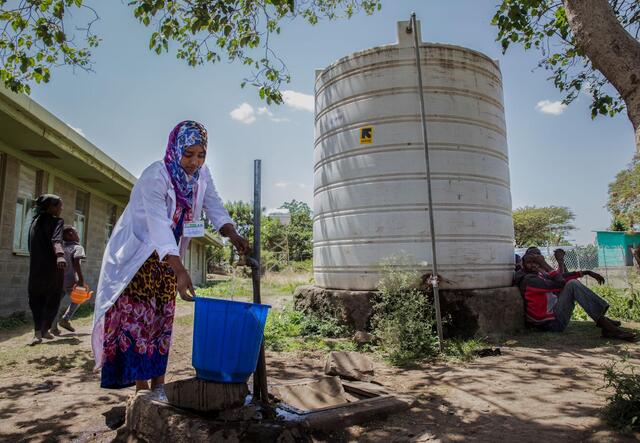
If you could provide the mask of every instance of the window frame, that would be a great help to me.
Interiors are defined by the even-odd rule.
[[[12,243],[12,253],[15,255],[29,256],[29,231],[31,226],[32,218],[33,201],[36,197],[38,190],[38,175],[40,170],[30,165],[24,164],[20,162],[18,165],[18,188],[15,202],[14,225]],[[29,175],[33,174],[34,183],[30,194],[21,180],[26,175],[29,170]],[[22,207],[21,212],[22,222],[18,227],[18,206],[22,200]],[[19,236],[19,243],[16,245],[16,237]]]
[[[74,210],[74,219],[73,224],[75,228],[78,233],[80,240],[80,244],[86,248],[87,244],[88,224],[90,200],[90,193],[79,189],[77,189]],[[84,195],[84,207],[80,209],[78,207],[78,198],[80,195]],[[82,228],[79,227],[80,223],[82,223]]]
[[[12,252],[17,255],[29,255],[29,231],[31,224],[29,220],[29,216],[32,212],[31,203],[33,199],[30,197],[20,193],[16,198],[16,210],[14,220],[14,228],[12,246]],[[22,201],[22,206],[21,215],[22,219],[19,227],[18,224],[18,206]],[[17,245],[16,243],[16,237],[19,237]]]

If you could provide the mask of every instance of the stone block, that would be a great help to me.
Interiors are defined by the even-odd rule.
[[[313,312],[321,315],[326,314],[335,318],[341,323],[357,331],[363,331],[368,329],[369,325],[369,321],[372,314],[372,299],[377,293],[369,291],[356,291],[325,289],[315,286],[308,285],[299,287],[294,291],[295,309],[305,312]]]
[[[373,363],[369,357],[361,353],[344,351],[331,351],[327,357],[324,371],[326,375],[337,376],[350,380],[368,381],[373,377],[374,373]]]
[[[217,420],[208,416],[200,416],[178,408],[169,404],[152,400],[147,390],[130,397],[127,403],[125,425],[119,429],[115,441],[126,442],[169,443],[197,443],[201,442],[258,443],[308,442],[312,441],[297,423],[285,423],[281,421],[274,421],[250,420],[234,422]]]
[[[488,336],[498,336],[518,332],[524,328],[524,307],[522,297],[517,287],[504,287],[502,288],[466,290],[440,290],[441,308],[443,317],[450,317],[450,322],[446,325],[445,336],[466,338]]]
[[[293,383],[289,383],[277,385],[271,387],[271,394],[286,404],[300,411],[306,411],[346,404],[347,400],[345,391],[340,379],[335,377],[325,377],[315,380],[299,380]]]
[[[220,411],[238,407],[243,405],[249,392],[248,388],[246,383],[220,383],[210,382],[194,378],[190,378],[165,384],[165,391],[170,403],[178,407],[186,409],[190,409],[202,412]]]

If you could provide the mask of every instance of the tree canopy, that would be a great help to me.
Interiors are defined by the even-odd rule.
[[[568,22],[565,7],[562,0],[503,0],[491,22],[498,27],[498,38],[505,53],[513,43],[522,44],[525,49],[535,48],[543,54],[539,62],[539,66],[551,71],[551,79],[556,87],[564,93],[564,103],[569,104],[577,98],[580,91],[586,90],[592,97],[591,110],[592,118],[602,114],[613,115],[624,110],[624,103],[619,94],[608,88],[609,82],[603,74],[596,69],[579,46]],[[610,0],[609,2],[619,21],[629,33],[637,39],[640,28],[640,3],[636,0]]]
[[[636,156],[627,168],[618,173],[614,181],[609,184],[607,207],[612,216],[611,230],[624,231],[636,228],[640,223],[640,157]]]
[[[513,210],[513,218],[515,235],[516,247],[542,246],[545,245],[561,245],[568,244],[567,235],[576,228],[572,223],[576,216],[572,212],[568,207],[550,206],[546,207],[527,206]]]
[[[225,60],[246,65],[248,73],[241,83],[243,87],[248,83],[258,88],[259,96],[269,102],[282,103],[280,87],[291,79],[286,66],[269,44],[271,36],[281,33],[280,22],[300,17],[312,25],[323,19],[349,18],[359,10],[369,14],[381,8],[381,0],[127,0],[126,4],[141,24],[152,29],[148,47],[157,54],[172,52],[191,67]],[[92,26],[99,18],[99,11],[89,6],[87,0],[0,0],[0,81],[13,91],[30,93],[30,84],[50,81],[52,69],[62,65],[88,70],[92,68],[92,49],[100,43],[100,38],[92,32]]]

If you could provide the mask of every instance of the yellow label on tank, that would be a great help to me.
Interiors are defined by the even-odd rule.
[[[373,142],[373,126],[366,126],[368,127],[364,127],[360,128],[360,144],[372,144]]]

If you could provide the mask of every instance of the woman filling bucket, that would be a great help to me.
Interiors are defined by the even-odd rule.
[[[97,292],[93,323],[92,344],[96,367],[101,369],[101,387],[118,389],[135,385],[137,390],[151,389],[157,399],[166,400],[163,387],[171,340],[176,292],[185,300],[192,301],[195,294],[191,279],[181,260],[187,250],[190,238],[204,235],[204,224],[200,218],[203,211],[221,235],[227,237],[242,256],[250,251],[248,242],[239,235],[215,188],[209,169],[204,165],[207,149],[207,132],[201,124],[193,121],[182,121],[171,131],[164,160],[155,162],[146,168],[132,190],[129,203],[116,225],[105,250]]]

